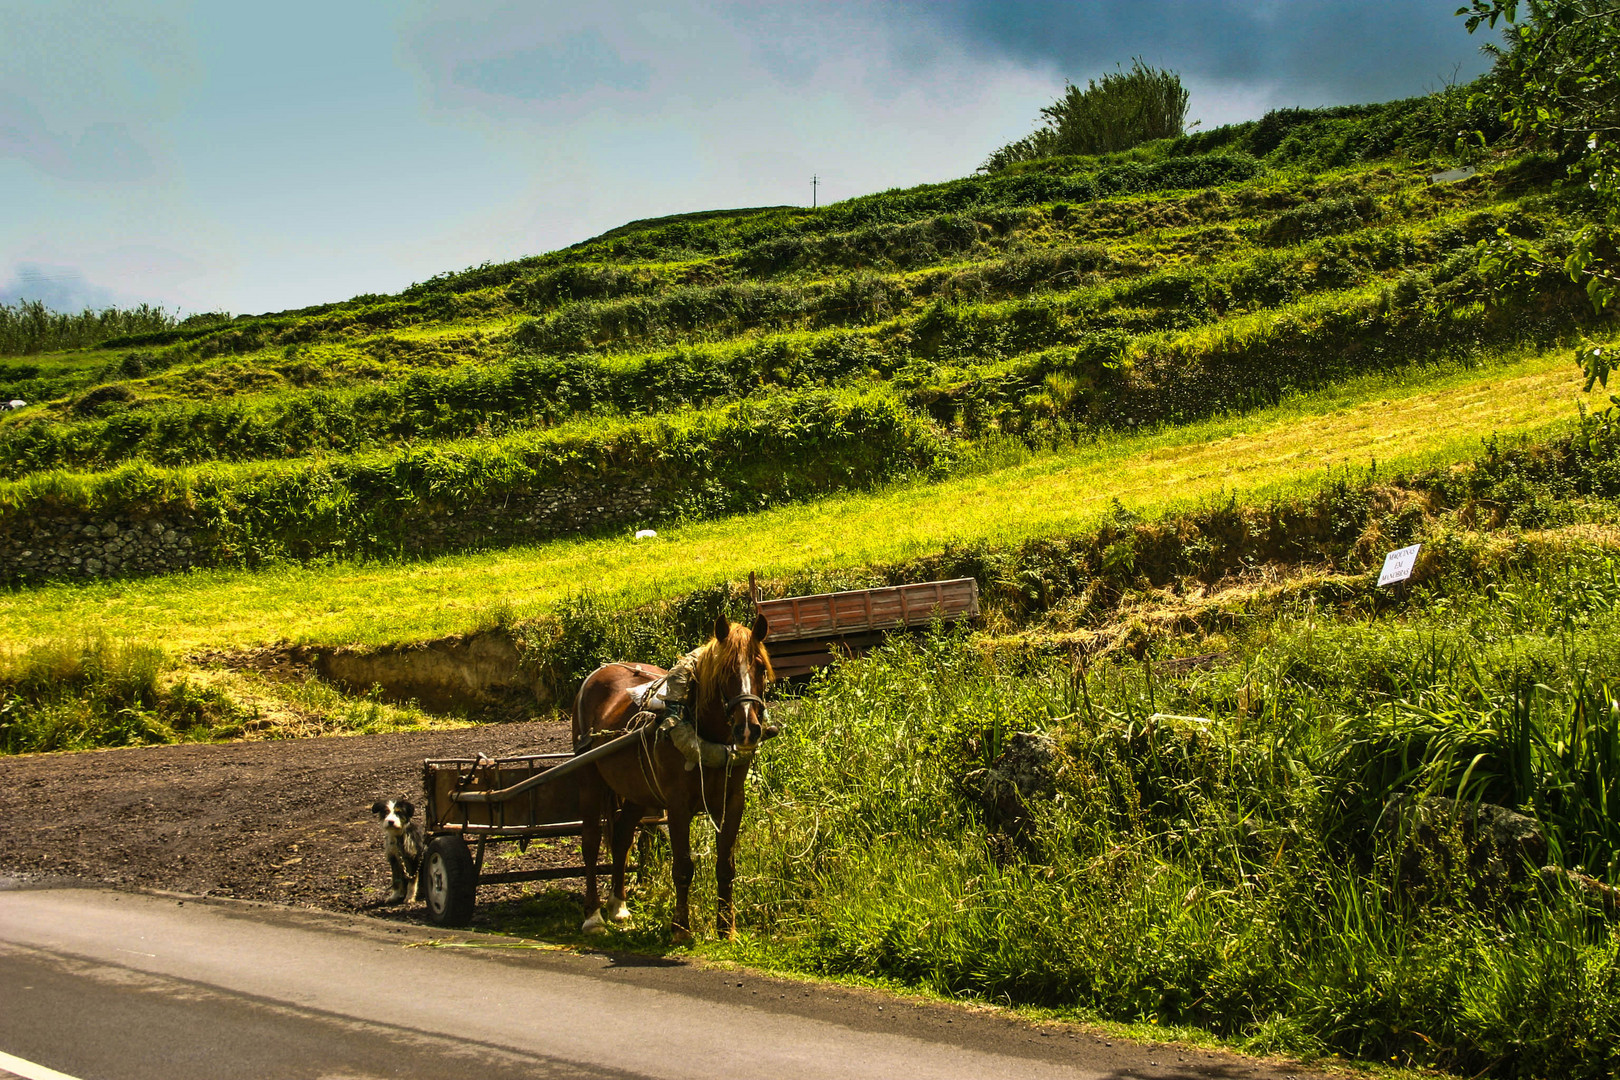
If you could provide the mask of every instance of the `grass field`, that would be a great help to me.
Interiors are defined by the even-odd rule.
[[[623,536],[567,541],[417,562],[197,572],[181,576],[13,591],[0,598],[0,639],[20,644],[75,633],[100,632],[163,643],[173,649],[244,646],[280,641],[367,645],[413,641],[474,628],[501,614],[520,617],[539,613],[586,589],[617,605],[668,595],[748,574],[783,575],[810,567],[850,567],[901,560],[956,544],[1008,544],[1043,535],[1072,533],[1102,515],[1116,499],[1138,514],[1152,515],[1229,494],[1247,500],[1317,483],[1337,469],[1395,468],[1472,456],[1488,435],[1526,433],[1572,421],[1582,380],[1565,349],[1506,358],[1498,365],[1423,378],[1419,374],[1363,379],[1248,415],[1105,440],[1078,449],[1035,454],[1022,463],[933,485],[917,484],[666,529],[657,541],[633,543]]]

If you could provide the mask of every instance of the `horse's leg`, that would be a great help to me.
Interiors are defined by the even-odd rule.
[[[580,807],[582,827],[581,846],[586,886],[585,899],[586,918],[581,929],[586,934],[601,933],[606,929],[600,908],[596,870],[596,866],[600,850],[602,803],[606,787],[593,766],[588,766],[580,770]]]
[[[733,883],[735,875],[735,847],[745,802],[745,791],[740,776],[726,793],[723,821],[717,822],[719,829],[717,840],[717,932],[724,937],[735,937],[733,898]]]
[[[644,814],[644,807],[627,801],[619,809],[614,817],[612,839],[612,889],[606,917],[616,923],[629,922],[630,914],[627,904],[626,881],[626,869],[628,854],[637,827]]]
[[[670,807],[667,813],[676,899],[672,930],[676,941],[690,939],[689,892],[694,876],[694,866],[691,853],[691,811],[684,807]]]

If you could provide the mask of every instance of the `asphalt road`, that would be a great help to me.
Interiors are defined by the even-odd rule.
[[[0,881],[0,1054],[0,1076],[38,1066],[81,1080],[358,1080],[476,1076],[483,1080],[527,1077],[787,1078],[946,1077],[1257,1080],[1300,1075],[1233,1056],[1113,1040],[1075,1027],[1036,1028],[1003,1014],[667,961],[521,947],[511,939],[443,933],[364,918],[254,904],[81,888],[33,888]]]

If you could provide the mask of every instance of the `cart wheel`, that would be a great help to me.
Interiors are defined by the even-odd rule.
[[[430,921],[439,926],[462,926],[471,921],[475,902],[477,871],[466,844],[459,836],[445,835],[433,839],[426,850],[423,869],[426,905]]]

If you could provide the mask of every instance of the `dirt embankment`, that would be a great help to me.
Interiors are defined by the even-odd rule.
[[[0,873],[32,877],[62,876],[127,885],[353,911],[371,905],[387,890],[388,871],[370,804],[377,798],[402,795],[419,800],[423,758],[555,752],[569,748],[568,732],[561,722],[486,725],[462,730],[297,740],[166,746],[0,758]],[[527,857],[544,863],[575,854],[536,846]],[[482,890],[479,900],[496,899],[497,889]]]

